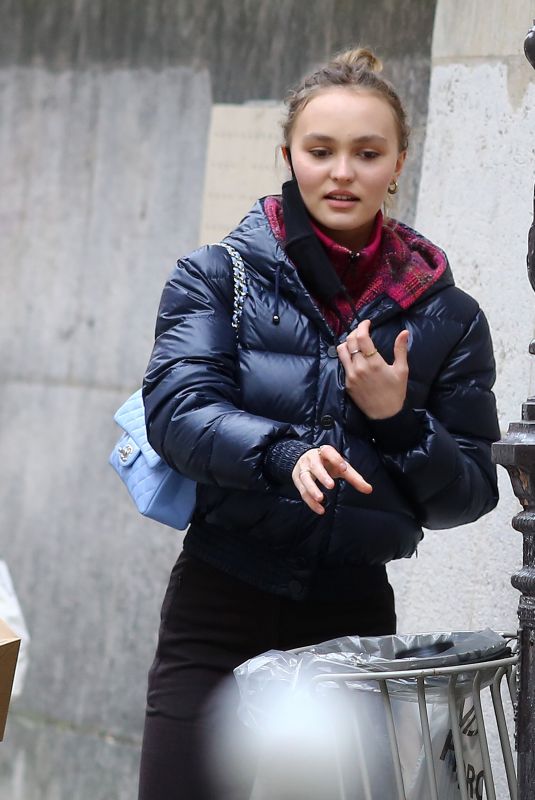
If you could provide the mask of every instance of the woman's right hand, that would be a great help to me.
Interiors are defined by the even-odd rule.
[[[314,448],[305,452],[296,463],[292,472],[292,479],[302,498],[312,511],[320,515],[326,512],[322,504],[325,498],[317,483],[322,484],[327,490],[335,487],[335,479],[342,478],[359,491],[366,494],[372,493],[373,487],[330,445],[323,445],[319,448]]]

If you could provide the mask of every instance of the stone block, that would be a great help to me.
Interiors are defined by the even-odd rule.
[[[0,197],[0,218],[3,222],[0,312],[0,337],[3,342],[3,378],[133,388],[139,383],[150,353],[157,308],[164,281],[178,257],[196,246],[198,241],[206,144],[211,98],[207,73],[176,67],[158,73],[148,70],[128,70],[49,73],[32,68],[9,68],[0,82],[0,100],[4,110],[0,122],[0,158],[4,165],[4,190]]]
[[[535,2],[531,0],[471,0],[467,3],[463,0],[438,0],[437,4],[433,40],[433,59],[461,60],[468,58],[505,58],[511,56],[523,56],[523,41],[535,17]]]
[[[200,238],[201,243],[217,242],[232,230],[259,197],[269,194],[280,194],[281,182],[288,178],[279,147],[282,140],[280,121],[283,113],[280,106],[252,104],[243,105],[223,104],[213,105],[206,162],[203,209]]]
[[[501,425],[505,429],[509,420],[518,418],[520,404],[528,393],[531,358],[526,354],[535,321],[533,294],[529,286],[526,269],[527,236],[532,214],[533,177],[531,164],[535,94],[535,84],[530,85],[520,107],[514,107],[509,99],[507,66],[502,63],[480,63],[472,65],[453,63],[436,65],[433,73],[428,127],[416,221],[416,227],[444,248],[449,256],[457,283],[477,298],[487,313],[494,339],[498,375],[496,386]]]

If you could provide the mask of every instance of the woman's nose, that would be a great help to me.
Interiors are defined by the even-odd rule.
[[[341,156],[333,162],[332,175],[333,179],[340,181],[349,181],[353,180],[355,173],[350,157]]]

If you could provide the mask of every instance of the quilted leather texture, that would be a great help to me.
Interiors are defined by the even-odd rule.
[[[136,445],[136,449],[141,451],[149,466],[155,466],[162,460],[149,444],[147,438],[145,420],[145,415],[141,388],[132,394],[128,399],[117,411],[114,416],[115,421],[131,438]]]
[[[116,444],[109,458],[109,462],[126,486],[140,513],[162,523],[181,530],[185,529],[189,523],[195,506],[196,483],[172,469],[160,458],[147,441],[144,408],[141,390],[137,390],[116,412],[114,419],[123,428],[124,433]]]

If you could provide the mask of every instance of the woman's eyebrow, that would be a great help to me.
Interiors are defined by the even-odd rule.
[[[384,136],[377,134],[363,134],[350,140],[354,143],[379,142],[386,143],[388,140]],[[304,135],[303,139],[307,141],[312,140],[329,143],[335,141],[334,138],[326,134],[311,132]]]

